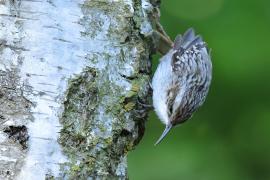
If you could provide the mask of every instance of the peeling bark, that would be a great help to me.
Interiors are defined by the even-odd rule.
[[[127,153],[135,147],[143,136],[147,110],[136,101],[147,103],[149,98],[150,58],[155,48],[156,42],[153,37],[155,22],[158,18],[158,1],[138,0],[41,0],[37,1],[19,0],[0,0],[0,145],[0,178],[13,179],[72,179],[103,178],[127,178]]]

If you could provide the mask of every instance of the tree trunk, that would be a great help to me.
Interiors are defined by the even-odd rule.
[[[150,57],[155,45],[152,34],[155,22],[158,17],[158,1],[138,0],[0,0],[0,165],[0,179],[61,179],[114,178],[127,179],[127,154],[140,140],[143,134],[147,111],[137,100],[147,104],[149,92]]]

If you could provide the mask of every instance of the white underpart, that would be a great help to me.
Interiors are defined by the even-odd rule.
[[[8,65],[3,62],[0,68],[3,69],[11,67],[15,65],[20,69],[21,83],[29,86],[32,90],[27,94],[23,95],[36,105],[32,107],[33,120],[27,126],[30,138],[29,141],[29,147],[24,166],[20,174],[17,179],[29,180],[36,179],[45,179],[45,175],[49,174],[57,177],[59,173],[59,164],[68,160],[63,154],[57,140],[61,126],[59,122],[64,94],[67,88],[67,83],[68,79],[81,72],[86,65],[85,55],[93,50],[98,51],[103,45],[93,47],[93,42],[89,43],[90,41],[81,37],[81,32],[86,31],[78,22],[83,15],[79,6],[82,0],[55,0],[50,2],[48,1],[21,1],[20,12],[20,17],[27,18],[22,20],[22,28],[17,30],[15,25],[11,23],[10,28],[2,36],[11,41],[6,44],[12,44],[12,39],[21,38],[21,45],[25,50],[20,53],[21,60],[13,53],[9,57],[19,62],[13,61]],[[8,9],[1,5],[1,10],[5,10],[8,15]],[[9,33],[15,30],[19,32],[15,34]],[[5,53],[11,53],[8,49]]]
[[[167,99],[167,93],[171,86],[172,82],[172,71],[171,60],[173,52],[173,50],[171,50],[161,59],[153,78],[152,82],[153,92],[153,105],[156,112],[158,116],[163,123],[167,125],[170,122],[169,119],[167,111],[167,107],[166,103]]]

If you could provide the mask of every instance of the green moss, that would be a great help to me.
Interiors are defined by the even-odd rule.
[[[130,111],[131,110],[135,107],[135,103],[133,102],[127,102],[129,103],[125,104],[124,108],[126,111]]]
[[[71,171],[79,171],[80,170],[80,166],[76,165],[74,165],[71,167]]]

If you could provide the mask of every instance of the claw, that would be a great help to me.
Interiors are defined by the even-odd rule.
[[[153,88],[152,84],[148,79],[149,86],[151,89],[152,91],[153,89]]]
[[[153,109],[153,106],[148,104],[143,104],[145,103],[140,102],[139,98],[137,98],[137,103],[144,107],[145,108],[149,108]]]

